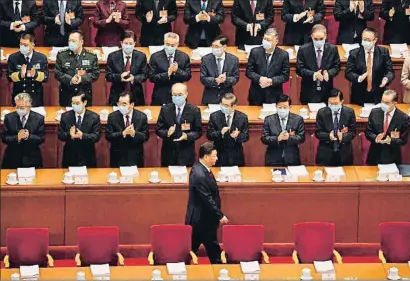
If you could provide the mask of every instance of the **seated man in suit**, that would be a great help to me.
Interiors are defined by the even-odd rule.
[[[130,102],[134,99],[131,96],[132,94],[128,92],[122,92],[119,97],[118,104],[119,110],[113,112],[109,114],[106,129],[106,139],[111,143],[110,148],[110,167],[133,166],[143,167],[144,165],[143,145],[149,138],[147,116],[141,111],[134,109],[134,103]]]
[[[248,129],[248,119],[247,115],[237,110],[236,111],[237,97],[231,93],[226,93],[221,100],[221,110],[215,112],[211,114],[208,124],[207,137],[210,141],[213,141],[218,153],[218,157],[217,166],[245,166],[243,148],[242,143],[247,142],[249,138]]]
[[[367,158],[367,165],[389,164],[393,163],[398,164],[402,164],[401,147],[406,144],[409,131],[410,121],[410,117],[396,107],[398,99],[398,96],[396,92],[392,90],[386,90],[383,94],[381,104],[381,108],[375,108],[371,111],[365,133],[367,139],[371,142]]]
[[[410,104],[410,56],[407,56],[407,57],[404,62],[402,69],[401,78],[401,82],[404,87],[405,87],[405,91],[403,94],[403,102],[409,104]]]
[[[385,19],[383,44],[387,44],[402,43],[410,44],[410,11],[409,13],[410,5],[410,0],[382,0],[379,14],[381,19]]]
[[[181,51],[177,50],[179,43],[179,35],[171,32],[164,35],[164,50],[152,54],[149,63],[149,78],[151,82],[155,84],[153,92],[151,105],[163,105],[171,102],[171,87],[176,83],[182,83],[191,80],[191,72],[190,59],[188,55]]]
[[[338,166],[353,165],[353,148],[352,143],[353,139],[356,135],[356,119],[354,110],[343,105],[343,93],[336,89],[331,89],[328,101],[328,107],[321,108],[317,113],[316,122],[316,127],[315,136],[320,141],[317,149],[316,160],[316,164],[320,166]]]
[[[197,106],[186,103],[186,101],[188,94],[187,86],[181,83],[177,83],[172,86],[172,103],[167,104],[162,107],[157,121],[156,134],[162,139],[161,160],[161,166],[165,167],[174,165],[181,166],[192,166],[195,159],[195,141],[200,138],[202,134],[201,117],[200,109]]]
[[[265,166],[292,166],[301,164],[299,152],[299,145],[305,141],[305,134],[303,118],[296,114],[290,113],[290,108],[291,102],[290,97],[283,94],[279,96],[277,103],[277,113],[269,116],[265,118],[263,127],[261,140],[263,144],[267,145],[267,149],[265,159]]]
[[[375,45],[377,41],[377,32],[372,28],[366,28],[362,34],[362,42],[361,47],[350,51],[349,57],[346,65],[345,78],[351,82],[351,101],[353,104],[362,105],[365,103],[373,103],[378,104],[381,100],[382,94],[385,90],[387,85],[393,80],[395,75],[393,69],[392,61],[387,48]]]
[[[330,90],[333,89],[333,79],[340,71],[340,59],[337,46],[326,43],[327,32],[325,27],[321,24],[317,24],[313,27],[311,36],[313,41],[302,46],[300,48],[297,55],[296,72],[302,79],[301,84],[300,100],[302,104],[327,102]]]
[[[119,94],[125,91],[133,92],[132,93],[134,100],[130,101],[137,105],[145,105],[144,93],[143,90],[142,83],[146,81],[146,77],[147,59],[144,53],[134,49],[135,45],[135,36],[133,31],[125,31],[121,39],[121,43],[122,49],[109,54],[107,61],[106,80],[112,83],[110,92],[109,103],[111,105],[115,105],[118,101]]]
[[[16,107],[16,111],[6,115],[4,121],[4,126],[2,134],[2,142],[7,145],[2,162],[2,169],[15,169],[21,167],[29,167],[42,168],[42,155],[40,149],[40,145],[45,141],[45,131],[44,116],[30,110],[31,108],[31,98],[29,94],[25,93],[21,93],[14,97]]]
[[[250,53],[246,70],[246,75],[251,81],[248,99],[250,105],[261,105],[264,103],[276,103],[280,95],[283,94],[283,83],[289,80],[290,67],[289,56],[287,52],[277,47],[279,35],[275,28],[269,28],[265,33],[262,43],[263,46],[254,48]]]
[[[220,103],[222,96],[226,93],[233,93],[233,87],[239,80],[239,61],[237,57],[226,52],[228,40],[224,35],[219,35],[212,43],[212,53],[202,57],[200,69],[200,77],[201,83],[205,86],[202,98],[202,104],[204,105]]]
[[[58,132],[58,139],[65,142],[63,153],[62,167],[66,168],[72,166],[86,166],[90,168],[94,168],[97,167],[97,163],[95,149],[95,144],[100,140],[100,119],[98,114],[92,111],[86,109],[87,100],[85,94],[81,92],[72,97],[72,110],[64,112],[61,116]]]

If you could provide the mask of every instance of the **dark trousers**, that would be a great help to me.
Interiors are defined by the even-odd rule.
[[[336,151],[335,150],[332,154],[331,160],[330,161],[329,166],[342,166],[341,159],[341,157],[340,150]]]
[[[197,224],[192,226],[192,251],[197,254],[200,245],[203,244],[206,250],[208,256],[212,264],[220,264],[221,262],[220,255],[221,257],[221,249],[217,240],[217,234],[218,224],[212,224],[200,222]]]

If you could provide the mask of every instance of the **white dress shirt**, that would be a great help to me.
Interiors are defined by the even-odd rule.
[[[384,124],[386,120],[386,118],[388,118],[388,124],[390,127],[390,123],[394,115],[396,108],[394,108],[390,113],[389,111],[389,116],[387,117],[387,113],[384,113],[384,117],[383,126],[384,128]]]
[[[131,54],[127,55],[129,54],[127,54],[123,51],[124,66],[125,67],[127,60],[127,56],[131,57],[130,58],[130,65],[132,61],[132,51]]]
[[[221,57],[219,57],[215,56],[215,58],[217,66],[218,68],[218,59],[221,59],[221,69],[223,73],[224,64],[226,55],[225,51]],[[219,69],[218,70],[219,72]]]
[[[178,108],[180,108],[181,109],[180,113],[181,111],[181,117],[183,112],[183,111],[186,104],[185,102],[184,104],[179,107],[175,105],[176,109],[176,116],[178,116]]]
[[[28,120],[30,113],[30,109],[26,115],[22,117],[20,117],[20,120],[22,124],[23,128],[24,128]],[[23,117],[25,118],[25,122],[23,124]]]
[[[272,52],[271,53],[265,52],[265,58],[267,54],[271,54],[270,55],[268,59],[267,64],[269,66],[270,63],[272,59],[273,55],[274,52],[276,47],[272,50]]]
[[[233,117],[234,115],[234,111],[230,112],[232,113],[226,114],[225,115],[225,119],[227,123],[227,126],[230,127],[232,126]],[[228,124],[228,116],[230,116],[230,124]]]
[[[15,15],[15,11],[16,3],[18,3],[18,5],[20,13],[20,17],[21,17],[22,9],[22,1],[20,0],[13,0],[13,12]],[[13,30],[14,28],[14,26],[13,21],[10,25],[10,30]],[[26,29],[25,25],[24,24],[22,25],[23,29],[21,30],[25,31]]]
[[[129,123],[131,126],[132,122],[132,117],[133,111],[130,111],[132,112],[125,114],[127,115],[123,115],[124,124],[128,123],[127,122],[127,120],[126,116],[129,116]]]
[[[33,51],[29,54],[31,55],[25,56],[24,57],[26,60],[27,56],[29,58],[28,63],[31,62],[33,56],[33,52],[35,51]]]
[[[315,55],[316,60],[318,56],[318,50],[321,50],[322,59],[322,63],[323,63],[324,51],[324,45],[323,48],[320,49],[315,46],[314,45]],[[316,78],[314,74],[313,77],[313,81],[316,81]],[[323,72],[322,73],[323,75]]]
[[[75,112],[76,120],[75,122],[77,123],[79,115],[81,118],[81,124],[82,124],[84,120],[85,110],[80,114],[76,113]]]
[[[286,130],[287,122],[288,124],[288,119],[289,115],[284,118],[281,118],[278,114],[279,120],[281,127],[282,129],[282,121],[284,126],[283,130]]]
[[[366,69],[367,67],[367,61],[368,53],[370,52],[372,64],[372,68],[373,67],[374,53],[374,47],[369,51],[365,49],[364,48],[365,54],[365,59]],[[360,77],[359,75],[358,81],[360,84]],[[372,71],[372,69],[369,70]]]

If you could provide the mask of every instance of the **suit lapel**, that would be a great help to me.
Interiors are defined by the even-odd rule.
[[[124,56],[122,49],[120,51],[120,57],[119,55],[120,59],[120,63],[119,61],[120,69],[123,71],[125,71]]]
[[[291,128],[292,127],[291,125],[293,121],[294,117],[293,119],[293,115],[289,114],[288,117],[287,123],[286,125],[286,129],[289,133]]]
[[[346,112],[343,107],[342,105],[342,108],[340,112],[340,117],[338,126],[339,130],[343,129],[343,126],[345,118],[345,112]]]
[[[317,71],[318,69],[316,54],[316,53],[313,43],[308,43],[310,44],[309,49],[310,47],[310,53],[314,55],[309,56],[308,54],[308,60],[310,57],[310,65],[313,65],[314,67],[314,71]],[[323,56],[322,58],[322,63],[323,61]]]
[[[322,70],[324,67],[325,69],[328,68],[324,65],[327,61],[328,56],[330,55],[329,52],[329,44],[327,43],[325,43],[323,50],[322,59],[321,66]]]
[[[186,103],[183,110],[181,114],[181,121],[180,119],[181,124],[184,123],[185,123],[186,117],[188,114],[189,113],[188,104]]]
[[[258,0],[256,4],[255,13],[256,14],[260,13],[264,13],[264,9],[260,8],[265,6],[265,0]],[[249,1],[248,2],[249,4]]]
[[[178,123],[176,121],[176,106],[173,104],[170,111],[169,112],[171,115],[168,120],[173,120],[173,124],[174,124]]]
[[[394,114],[391,119],[389,125],[388,130],[386,130],[390,132],[395,130],[396,128],[397,130],[396,125],[397,121],[396,121],[398,117],[398,110],[396,107]]]
[[[217,77],[219,76],[218,69],[217,59],[214,55],[213,57],[214,58],[210,60],[210,62],[212,65],[212,69],[214,72],[214,76]],[[225,59],[224,67],[225,67],[226,61]]]

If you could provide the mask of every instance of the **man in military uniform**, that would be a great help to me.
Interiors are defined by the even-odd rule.
[[[48,78],[48,64],[47,57],[41,53],[34,51],[35,42],[34,41],[34,35],[25,33],[20,38],[20,48],[19,52],[11,54],[8,60],[7,75],[9,81],[13,83],[12,102],[15,107],[14,98],[17,94],[24,92],[30,94],[32,101],[32,107],[43,106],[43,83],[47,82]]]
[[[87,104],[91,106],[92,104],[92,83],[98,79],[99,73],[98,59],[96,55],[88,50],[84,49],[83,45],[84,43],[82,31],[73,31],[69,37],[69,48],[58,53],[55,66],[55,77],[60,83],[59,99],[61,106],[71,106],[71,98],[80,91],[86,94]]]

